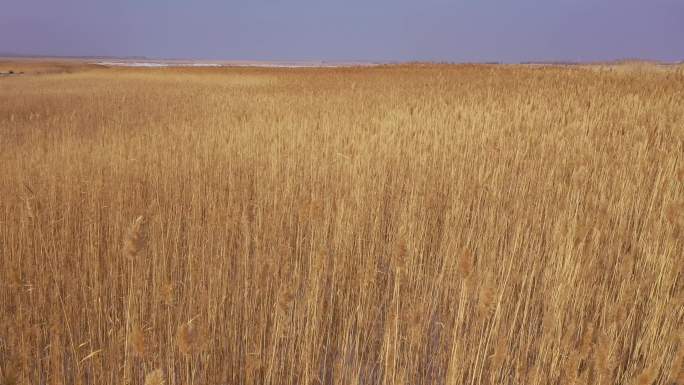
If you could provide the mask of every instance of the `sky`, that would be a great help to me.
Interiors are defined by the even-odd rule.
[[[337,0],[9,0],[0,7],[0,53],[33,54],[67,56],[144,56],[152,58],[175,58],[220,60],[397,61],[482,62],[567,61],[591,61],[635,58],[674,61],[684,60],[684,0]]]

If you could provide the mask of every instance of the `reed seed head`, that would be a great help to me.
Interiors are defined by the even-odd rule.
[[[467,252],[464,252],[460,254],[458,261],[458,269],[460,274],[463,278],[467,278],[471,275],[473,268],[473,258],[471,254]]]
[[[178,328],[177,335],[177,344],[180,351],[184,354],[189,355],[194,353],[198,351],[200,347],[201,343],[201,339],[197,329],[193,324],[192,326],[192,322],[185,323]]]
[[[657,373],[657,368],[653,365],[649,365],[651,366],[646,367],[637,378],[636,383],[638,385],[652,385],[655,380]]]
[[[131,333],[131,345],[134,353],[140,357],[144,357],[146,353],[147,349],[146,341],[144,333],[142,329],[137,325],[133,325]]]
[[[124,243],[124,254],[127,258],[132,259],[136,258],[139,254],[145,245],[145,240],[143,232],[144,219],[142,216],[138,216],[134,221],[130,227]]]
[[[162,370],[160,369],[156,369],[146,375],[144,385],[164,385],[165,383]]]

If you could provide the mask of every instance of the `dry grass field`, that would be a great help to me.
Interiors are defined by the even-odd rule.
[[[369,68],[307,69],[140,69],[87,67],[0,79],[0,384],[114,384],[175,385],[226,384],[415,385],[684,384],[684,69],[612,68],[597,70],[583,67],[464,65],[410,65]]]

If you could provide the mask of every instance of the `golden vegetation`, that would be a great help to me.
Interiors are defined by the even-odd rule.
[[[579,67],[465,66],[422,66],[351,69],[102,69],[0,79],[0,381],[4,384],[571,384],[682,384],[684,180],[684,74],[680,71],[596,71]]]
[[[14,74],[35,75],[52,74],[69,73],[73,73],[85,71],[91,68],[98,68],[76,60],[54,59],[38,59],[4,58],[0,57],[0,73],[7,73],[12,70]]]

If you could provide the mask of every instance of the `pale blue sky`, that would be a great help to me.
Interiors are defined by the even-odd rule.
[[[672,61],[684,60],[684,0],[416,0],[353,0],[339,1],[317,0],[253,0],[231,1],[207,0],[19,0],[5,2],[0,9],[0,52],[58,55],[98,55],[241,60],[382,60],[396,61],[419,60],[466,62],[491,61],[513,62],[543,60],[564,60],[583,61],[628,58],[645,58]]]

